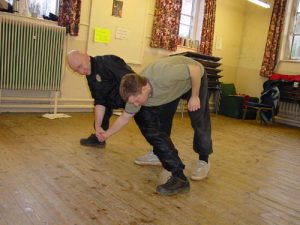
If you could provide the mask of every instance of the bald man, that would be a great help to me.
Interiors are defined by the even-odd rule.
[[[105,148],[105,141],[101,142],[98,138],[101,132],[108,129],[109,125],[109,120],[114,109],[120,108],[124,108],[125,104],[119,94],[119,86],[121,78],[126,74],[134,72],[125,62],[122,58],[114,55],[107,55],[92,57],[85,53],[76,50],[72,50],[67,55],[67,59],[69,66],[73,71],[85,76],[86,77],[91,94],[94,100],[95,110],[95,118],[94,125],[95,133],[91,134],[88,138],[82,138],[79,143],[84,146],[89,146],[101,148]]]

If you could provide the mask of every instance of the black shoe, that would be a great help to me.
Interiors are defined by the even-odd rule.
[[[174,176],[171,176],[166,183],[158,186],[157,185],[156,192],[162,195],[174,195],[180,193],[184,193],[189,192],[190,188],[189,182],[187,179],[185,180],[182,179]]]
[[[89,146],[93,147],[104,148],[106,144],[104,140],[104,142],[100,142],[97,138],[95,134],[91,134],[88,138],[84,138],[80,139],[80,144],[84,146]]]

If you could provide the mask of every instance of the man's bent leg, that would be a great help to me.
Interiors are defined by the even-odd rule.
[[[192,181],[193,180],[201,180],[207,177],[208,174],[210,169],[210,163],[208,160],[209,155],[212,153],[211,127],[209,112],[201,112],[201,110],[205,110],[205,106],[203,109],[200,109],[194,112],[189,112],[189,113],[191,120],[192,126],[194,129],[194,141],[193,143],[194,151],[198,153],[199,154],[199,158],[196,163],[195,168],[191,176]]]
[[[193,147],[195,152],[199,154],[199,158],[196,163],[195,168],[191,176],[191,180],[199,180],[203,179],[207,176],[210,169],[210,162],[208,161],[209,155],[213,152],[212,148],[211,129],[210,111],[209,106],[209,98],[207,84],[207,78],[205,74],[202,79],[199,98],[200,98],[201,105],[200,109],[193,112],[189,112],[189,118],[190,116],[192,126],[194,130],[194,134]]]
[[[158,107],[157,111],[158,110],[160,122],[160,130],[166,133],[170,136],[172,127],[173,118],[176,111],[180,99],[178,98],[172,102]],[[153,150],[150,150],[147,154],[137,157],[134,161],[135,164],[140,165],[152,165],[154,166],[161,165],[161,163],[156,155],[155,155]]]
[[[160,122],[159,115],[157,107],[142,107],[140,111],[135,115],[135,120],[145,138],[154,148],[154,152],[160,160],[164,168],[172,173],[172,175],[168,181],[164,184],[157,186],[157,192],[163,195],[170,195],[188,191],[189,189],[189,183],[184,174],[183,173],[184,167],[185,167],[178,155],[178,151],[177,151],[168,134],[164,132],[160,131]]]

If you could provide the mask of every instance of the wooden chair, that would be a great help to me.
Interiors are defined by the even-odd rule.
[[[268,80],[264,82],[263,87],[263,91],[261,94],[259,103],[249,102],[248,103],[244,105],[244,109],[243,118],[244,119],[248,109],[255,109],[256,111],[256,120],[261,122],[262,125],[262,123],[267,124],[270,122],[274,122],[274,117],[277,113],[278,112],[280,95],[280,91],[278,87],[278,83]]]
[[[245,119],[247,112],[248,109],[255,109],[256,111],[256,121],[261,123],[261,124],[265,121],[266,121],[263,117],[262,119],[263,113],[263,112],[270,111],[271,115],[271,121],[274,122],[274,111],[272,106],[264,104],[251,102],[248,102],[245,106],[244,104],[243,115],[243,120]],[[267,124],[267,122],[264,123]]]

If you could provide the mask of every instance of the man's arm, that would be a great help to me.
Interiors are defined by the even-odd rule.
[[[200,109],[201,106],[199,96],[201,83],[201,79],[203,75],[201,72],[202,72],[199,66],[195,65],[188,65],[190,75],[191,79],[192,87],[192,93],[190,98],[188,102],[188,110],[191,111],[195,111],[199,109]]]
[[[124,111],[121,116],[118,117],[118,118],[113,124],[107,131],[103,131],[101,134],[99,139],[102,141],[104,141],[108,139],[109,137],[118,132],[122,128],[129,123],[130,119],[134,116],[134,114],[130,114]]]
[[[103,130],[101,126],[102,124],[103,118],[105,111],[105,106],[101,105],[95,105],[95,133],[98,139],[99,139],[99,136],[100,138],[102,131],[103,133]]]

